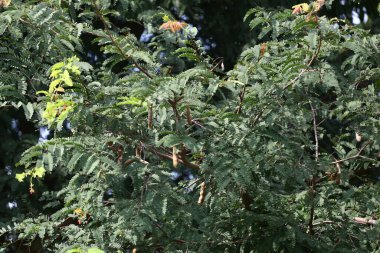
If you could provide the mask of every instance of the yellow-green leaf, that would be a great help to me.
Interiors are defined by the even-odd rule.
[[[26,173],[18,173],[17,175],[16,173],[16,178],[19,182],[23,182],[24,178],[26,177]]]
[[[61,70],[59,69],[57,70],[52,70],[51,75],[50,73],[50,77],[55,78],[56,78],[60,75],[58,74],[61,74]]]
[[[46,171],[44,167],[40,166],[42,167],[35,168],[32,174],[32,177],[36,177],[41,178],[43,177]]]
[[[50,94],[54,93],[55,90],[57,86],[61,83],[61,79],[56,79],[52,81],[49,86],[49,92]]]
[[[68,71],[66,69],[63,74],[61,76],[61,80],[68,86],[73,86],[73,82]]]
[[[53,70],[51,71],[56,70],[61,68],[66,64],[63,62],[59,62],[55,64],[54,64],[51,69]]]
[[[307,13],[309,12],[311,8],[310,8],[309,4],[305,3],[303,3],[296,5],[292,6],[292,9],[296,9],[300,8],[301,9],[301,13]]]

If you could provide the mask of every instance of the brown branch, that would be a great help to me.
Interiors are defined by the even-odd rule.
[[[146,149],[152,153],[160,157],[161,158],[169,159],[170,160],[174,160],[173,155],[163,153],[152,147],[143,144]],[[177,160],[178,158],[178,162],[184,165],[189,168],[193,169],[200,170],[200,166],[196,164],[189,162],[184,156],[180,155],[178,155]]]
[[[149,105],[148,108],[148,118],[147,120],[148,124],[148,128],[151,129],[153,128],[153,109],[151,105]]]
[[[214,60],[212,64],[214,64],[214,62],[216,62],[219,58],[219,60],[210,70],[212,73],[219,65],[223,64],[224,59],[222,58],[224,57],[219,57],[215,59]]]
[[[261,111],[257,114],[252,123],[252,126],[255,126],[256,125],[263,114],[265,110],[267,107],[266,105]]]
[[[369,141],[361,148],[360,149],[357,153],[357,154],[354,155],[350,157],[339,160],[337,160],[334,162],[332,162],[332,164],[336,164],[344,162],[350,160],[355,159],[359,157],[362,157],[361,154],[364,149],[371,143],[374,141],[371,140]]]
[[[187,123],[188,125],[192,125],[193,121],[192,123],[193,119],[192,121],[191,110],[188,102],[186,105],[186,117]]]
[[[308,225],[308,229],[307,233],[308,233],[311,235],[315,234],[314,233],[313,221],[314,223],[315,206],[314,201],[316,193],[315,189],[316,183],[316,178],[317,177],[313,176],[310,189],[311,200],[312,202],[310,208],[310,215]]]
[[[244,84],[243,88],[239,96],[239,106],[236,112],[236,114],[240,114],[242,109],[243,103],[244,98],[246,89],[246,84]]]
[[[104,29],[112,43],[117,49],[123,57],[127,60],[131,60],[134,65],[143,73],[149,78],[151,79],[154,77],[145,69],[134,59],[126,54],[119,44],[117,43],[112,35],[112,33],[108,27],[108,25],[104,17],[101,13],[99,8],[96,3],[95,0],[91,0],[91,2],[95,10],[96,14],[99,18],[103,24],[104,28]]]
[[[206,130],[208,130],[206,127],[199,123],[200,122],[196,120],[194,119],[193,118],[192,123]]]
[[[310,192],[311,196],[311,200],[312,202],[310,208],[310,214],[308,226],[308,233],[312,235],[314,232],[314,227],[313,222],[314,224],[315,205],[314,200],[315,202],[316,188],[316,177],[317,176],[313,175]],[[311,102],[310,100],[309,103],[311,109],[313,121],[313,126],[315,142],[315,161],[318,162],[319,158],[319,148],[318,133],[317,128],[316,111]]]
[[[194,164],[188,161],[186,157],[184,155],[180,155],[179,159],[180,163],[182,159],[182,163],[186,166],[190,168],[199,170],[200,169],[199,165]]]
[[[309,103],[311,109],[313,120],[313,126],[315,142],[315,161],[318,162],[319,154],[319,145],[318,136],[317,127],[316,114],[315,110],[316,111],[311,102],[310,100]]]
[[[168,101],[172,108],[175,115],[175,120],[177,124],[177,126],[180,120],[180,115],[177,109],[177,104],[178,100],[174,100],[176,99],[172,100],[168,100]]]

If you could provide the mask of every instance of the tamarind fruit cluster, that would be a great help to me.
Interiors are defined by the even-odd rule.
[[[190,108],[188,103],[186,106],[186,116],[187,124],[192,125],[192,118]]]
[[[151,129],[153,128],[153,110],[152,106],[149,106],[148,109],[148,128]]]

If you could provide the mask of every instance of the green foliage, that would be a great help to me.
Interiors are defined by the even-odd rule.
[[[78,1],[46,1],[42,3],[15,3],[0,12],[2,36],[0,40],[1,68],[0,97],[2,106],[18,108],[23,105],[26,118],[39,126],[46,125],[55,133],[52,139],[28,146],[19,158],[17,172],[12,178],[15,185],[24,189],[22,212],[13,216],[12,220],[1,220],[0,239],[3,252],[29,252],[36,247],[47,252],[129,252],[134,249],[140,252],[374,252],[379,250],[379,224],[359,224],[357,217],[375,221],[379,214],[380,117],[379,106],[380,78],[380,36],[323,16],[292,15],[290,9],[268,11],[262,8],[251,9],[245,17],[253,33],[259,30],[258,39],[267,42],[246,47],[231,70],[225,73],[220,59],[209,56],[194,27],[187,26],[175,31],[160,29],[165,10],[140,11],[146,7],[144,1]],[[116,24],[119,17],[138,15],[153,37],[148,43],[142,43],[127,29]],[[92,37],[92,44],[105,57],[91,65],[85,61],[83,46],[85,35]],[[173,171],[192,174],[192,179],[175,182],[172,178]],[[29,186],[22,182],[26,177],[30,178]]]

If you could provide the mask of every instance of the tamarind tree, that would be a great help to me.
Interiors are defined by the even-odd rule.
[[[380,210],[379,182],[380,172],[380,36],[373,30],[364,30],[344,20],[322,16],[323,11],[330,10],[333,2],[320,0],[279,9],[252,8],[241,19],[257,37],[247,42],[234,65],[226,69],[223,58],[211,55],[209,46],[186,14],[187,7],[203,2],[108,0],[48,1],[13,1],[0,1],[0,116],[14,123],[12,129],[1,134],[4,149],[13,137],[17,142],[1,160],[5,169],[2,173],[0,186],[6,195],[0,202],[6,209],[0,211],[0,252],[258,252],[376,252],[380,250],[378,217]],[[22,134],[17,117],[26,117],[23,124],[34,130],[50,131],[49,139]],[[236,34],[225,34],[233,39]]]

